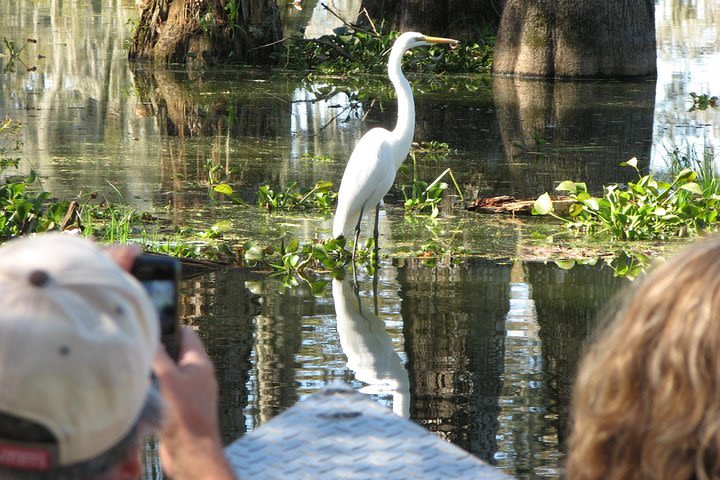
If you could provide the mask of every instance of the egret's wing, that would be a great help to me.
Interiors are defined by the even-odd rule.
[[[366,214],[380,201],[387,191],[379,192],[387,182],[388,175],[392,177],[389,182],[391,186],[395,173],[392,167],[385,157],[388,149],[386,139],[390,132],[381,128],[376,128],[367,132],[356,145],[349,160],[342,178],[338,196],[338,203],[333,224],[333,236],[351,235],[358,221],[361,211]]]

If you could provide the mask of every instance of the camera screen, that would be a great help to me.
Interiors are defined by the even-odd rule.
[[[140,280],[147,291],[157,309],[161,325],[161,331],[162,335],[174,333],[176,326],[176,301],[175,282],[172,280]]]

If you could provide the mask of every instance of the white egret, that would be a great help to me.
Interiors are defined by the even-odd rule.
[[[374,234],[376,255],[378,247],[378,221],[380,204],[394,182],[396,172],[407,156],[412,142],[415,126],[415,110],[412,89],[401,69],[401,60],[404,53],[410,49],[418,46],[442,43],[456,45],[458,40],[428,36],[415,32],[405,32],[394,42],[388,62],[388,75],[397,93],[398,107],[398,116],[395,128],[391,131],[381,128],[374,128],[369,131],[359,140],[349,160],[342,178],[338,196],[338,203],[333,223],[333,236],[338,237],[343,234],[347,238],[354,229],[355,241],[353,248],[353,262],[355,257],[360,230],[360,225],[363,215],[375,206],[375,223]]]

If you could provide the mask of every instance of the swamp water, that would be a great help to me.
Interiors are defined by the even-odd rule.
[[[400,413],[519,478],[558,478],[566,432],[568,395],[581,345],[594,324],[597,312],[615,292],[629,284],[601,262],[565,270],[556,265],[518,260],[537,222],[477,215],[446,204],[439,219],[405,218],[400,195],[394,192],[381,219],[381,246],[385,254],[373,297],[373,279],[361,271],[357,296],[350,283],[329,282],[323,296],[315,297],[305,284],[289,289],[262,273],[238,270],[213,273],[183,282],[184,321],[198,329],[219,369],[222,429],[227,442],[247,432],[336,379],[344,380]],[[234,172],[233,185],[242,197],[253,203],[259,185],[285,186],[294,180],[307,189],[320,179],[339,183],[346,159],[364,130],[394,123],[394,102],[386,97],[358,104],[352,83],[305,84],[299,76],[237,68],[211,72],[157,69],[127,64],[124,46],[135,11],[130,1],[5,0],[0,5],[0,35],[21,45],[27,37],[39,40],[24,49],[20,57],[34,72],[0,58],[0,115],[23,121],[23,159],[40,173],[44,189],[64,198],[97,191],[113,202],[123,201],[141,210],[164,212],[175,225],[205,230],[215,221],[226,221],[233,235],[265,242],[291,235],[305,241],[330,234],[330,216],[272,213],[229,205],[208,191],[209,170],[219,165]],[[667,148],[686,142],[718,148],[718,110],[690,111],[689,92],[718,95],[720,79],[711,69],[720,63],[720,6],[715,2],[663,0],[657,3],[658,81],[616,82],[546,82],[492,77],[414,78],[417,112],[416,141],[444,141],[457,151],[439,158],[420,157],[418,177],[430,181],[450,166],[468,198],[504,194],[534,197],[564,179],[587,180],[592,187],[633,178],[616,164],[635,155],[642,166],[663,170]],[[407,255],[428,243],[485,254],[456,264],[440,259],[433,267]],[[316,2],[306,1],[304,12],[285,11],[289,26],[311,21]],[[149,462],[147,479],[158,476]],[[407,174],[397,184],[410,183]]]

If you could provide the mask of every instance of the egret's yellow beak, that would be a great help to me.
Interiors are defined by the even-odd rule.
[[[424,40],[429,43],[442,44],[450,44],[455,46],[460,44],[461,43],[457,40],[446,38],[438,37],[426,36],[425,35]]]

